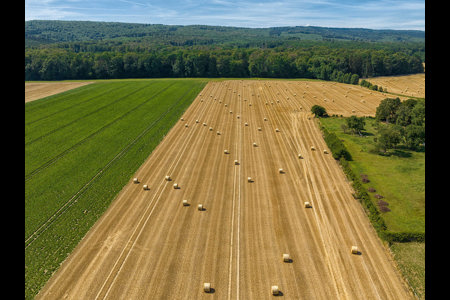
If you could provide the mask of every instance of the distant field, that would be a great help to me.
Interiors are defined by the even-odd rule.
[[[86,85],[92,83],[92,81],[86,82],[72,82],[69,81],[65,82],[25,82],[25,102],[29,102],[35,100],[53,95],[75,88]]]
[[[205,80],[140,80],[138,81],[112,81],[98,82],[25,104],[25,283],[26,298],[30,298],[36,293],[101,215],[124,185],[157,145],[206,84]]]
[[[417,74],[397,76],[386,76],[374,77],[365,79],[375,85],[382,86],[384,90],[385,87],[389,93],[400,94],[406,96],[410,96],[414,97],[425,98],[425,73],[420,73],[422,74]]]

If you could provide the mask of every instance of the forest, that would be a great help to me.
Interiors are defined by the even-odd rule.
[[[424,32],[416,31],[395,31],[359,29],[339,29],[315,27],[243,28],[199,25],[187,26],[68,21],[26,21],[25,26],[25,80],[107,79],[120,78],[203,77],[226,77],[247,78],[251,77],[272,78],[311,78],[357,84],[359,78],[422,73],[425,54]]]

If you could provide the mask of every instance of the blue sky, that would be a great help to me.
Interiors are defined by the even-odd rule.
[[[127,22],[134,23],[177,25],[190,25],[194,24],[249,27],[304,26],[310,26],[382,29],[425,30],[425,0],[277,0],[186,0],[182,1],[166,0],[25,0],[25,20],[77,20]]]

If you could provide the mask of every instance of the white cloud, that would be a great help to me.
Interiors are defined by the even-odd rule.
[[[25,0],[25,20],[36,19],[75,19],[147,23],[155,23],[185,25],[194,24],[254,27],[289,26],[295,26],[305,24],[327,27],[356,27],[378,29],[382,28],[399,29],[425,29],[425,13],[424,0],[380,0],[376,1],[366,0],[355,1],[345,0],[241,0],[187,0],[181,1],[167,0]]]

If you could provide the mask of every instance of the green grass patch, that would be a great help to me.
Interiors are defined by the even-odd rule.
[[[420,299],[425,299],[425,243],[420,243],[413,242],[409,243],[394,243],[390,246],[393,253],[398,266],[403,275],[407,278],[409,284],[416,296]]]
[[[387,230],[393,232],[425,232],[425,153],[406,150],[400,150],[392,151],[391,155],[387,156],[378,155],[370,151],[374,145],[373,138],[377,132],[374,128],[375,120],[370,118],[366,119],[366,131],[363,136],[347,134],[343,133],[340,126],[345,123],[345,118],[323,118],[319,121],[328,131],[333,132],[341,139],[352,156],[352,161],[348,161],[355,175],[365,174],[370,181],[363,184],[367,189],[374,188],[376,192],[369,192],[372,202],[378,206],[378,199],[374,196],[377,194],[383,196],[382,200],[388,204],[389,211],[382,213],[382,216],[387,226]]]
[[[349,165],[352,173],[357,177],[357,186],[362,186],[366,190],[372,204],[378,208],[375,213],[372,209],[368,209],[369,205],[364,204],[370,218],[380,237],[388,241],[400,271],[412,290],[419,299],[425,299],[425,244],[424,240],[425,226],[425,153],[401,149],[390,151],[390,155],[380,155],[373,152],[374,142],[373,138],[376,134],[374,119],[366,119],[365,131],[363,136],[346,134],[341,130],[341,125],[345,123],[346,118],[321,118],[320,123],[328,131],[336,134],[351,154],[353,160],[340,162]],[[384,197],[379,199],[374,195],[380,195]],[[379,201],[386,203],[380,206]],[[415,239],[419,242],[408,242]],[[377,220],[381,215],[382,221]]]
[[[56,95],[51,96],[25,104],[25,299],[32,299],[53,273],[107,208],[118,193],[192,102],[208,81],[194,79],[184,80],[129,80],[101,81]]]

